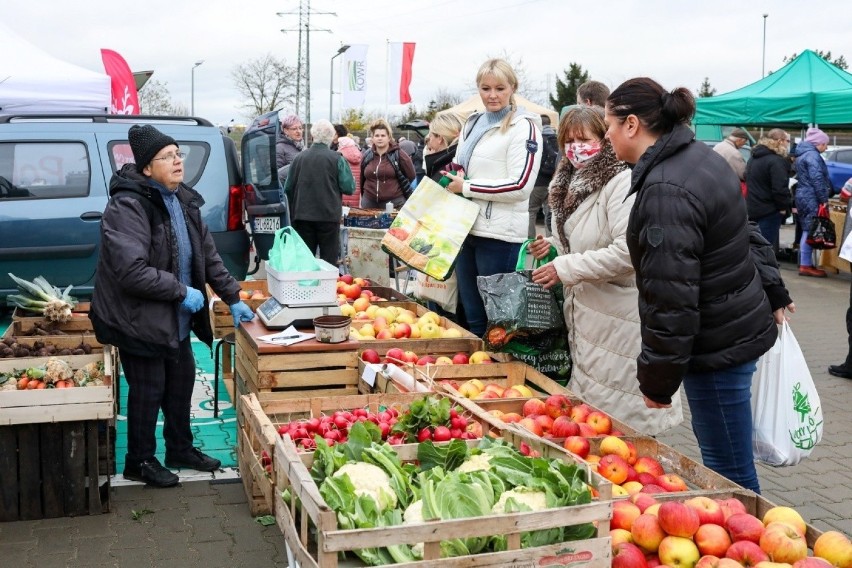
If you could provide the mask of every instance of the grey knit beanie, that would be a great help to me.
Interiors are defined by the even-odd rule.
[[[170,145],[178,145],[174,138],[164,134],[151,125],[133,125],[128,132],[129,143],[133,154],[137,170],[141,173],[143,169],[147,166],[161,149]]]

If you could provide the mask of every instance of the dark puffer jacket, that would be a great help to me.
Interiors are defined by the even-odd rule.
[[[169,215],[159,190],[148,184],[147,178],[136,172],[135,164],[128,164],[110,180],[110,200],[104,212],[101,225],[101,243],[90,315],[98,341],[111,344],[134,355],[146,357],[176,357],[179,348],[177,310],[186,293],[186,287],[180,283],[178,275],[177,246]],[[209,282],[214,291],[229,305],[239,301],[239,284],[228,272],[217,253],[214,242],[200,215],[201,195],[182,183],[178,190],[178,197],[184,210],[192,249],[192,286],[204,294],[206,303],[205,283]],[[191,325],[197,337],[208,345],[212,345],[213,337],[207,310],[203,309],[193,315]]]
[[[704,144],[694,141],[694,135],[686,126],[678,126],[648,149],[633,169],[630,194],[636,193],[636,200],[629,219],[627,241],[639,291],[639,308],[642,325],[642,348],[637,371],[641,392],[658,403],[669,403],[687,371],[699,372],[727,369],[756,359],[773,345],[778,335],[771,309],[790,303],[767,242],[754,232],[756,226],[748,224],[738,178],[725,160]]]
[[[791,208],[792,197],[789,187],[789,180],[790,166],[789,161],[765,145],[757,144],[752,151],[752,157],[747,165],[746,176],[748,191],[746,200],[749,219],[755,220],[772,215],[778,215],[782,212],[788,212]]]

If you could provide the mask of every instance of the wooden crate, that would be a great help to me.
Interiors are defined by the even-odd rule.
[[[449,329],[456,329],[459,333],[459,337],[435,338],[376,339],[363,341],[363,349],[372,348],[381,351],[396,347],[421,353],[438,352],[454,352],[464,350],[460,349],[455,350],[453,346],[459,340],[469,340],[462,344],[469,345],[471,340],[482,340],[448,318],[440,317],[440,326]],[[373,323],[373,319],[353,319],[351,325],[355,330],[368,323]],[[386,302],[391,305],[399,305],[410,304],[418,307],[419,312],[415,312],[419,317],[428,311],[422,306],[413,302],[404,303],[392,302]]]
[[[0,391],[0,425],[5,425],[109,419],[114,417],[113,378],[117,372],[117,361],[115,349],[110,347],[100,354],[65,356],[59,358],[66,361],[76,370],[91,362],[104,361],[104,386],[80,387],[63,389],[21,390]],[[0,372],[44,365],[50,358],[37,357],[20,359],[0,359]]]
[[[369,290],[376,296],[383,298],[388,301],[395,302],[411,302],[411,298],[401,292],[398,291],[391,287],[367,285],[368,286],[362,286],[362,290]],[[378,305],[385,305],[384,301],[380,300]]]
[[[65,348],[73,349],[77,347],[82,343],[90,345],[93,352],[99,352],[103,351],[103,344],[100,343],[92,330],[76,331],[70,331],[62,335],[24,335],[24,329],[20,321],[13,321],[7,328],[1,339],[13,338],[18,344],[32,347],[35,342],[39,341],[46,344],[53,344],[58,350]]]
[[[12,321],[40,322],[46,321],[43,315],[23,309],[19,307],[15,307],[13,311],[12,317]],[[83,302],[78,302],[77,305],[72,308],[72,318],[82,317],[88,319],[88,314],[90,310],[90,302],[87,301]]]
[[[206,292],[210,303],[208,311],[215,339],[221,338],[230,333],[234,332],[234,323],[229,306],[218,297],[209,285],[206,285]],[[252,280],[239,282],[241,289],[251,292],[259,290],[266,296],[262,299],[247,299],[242,301],[248,305],[252,310],[256,310],[261,304],[269,298],[268,288],[266,280]],[[229,346],[222,347],[229,349]]]
[[[266,451],[269,456],[273,455],[275,441],[280,438],[277,429],[280,424],[305,418],[316,417],[338,410],[366,409],[377,413],[382,406],[406,406],[414,400],[424,398],[422,394],[373,395],[353,395],[337,397],[318,397],[260,402],[256,396],[251,394],[241,396],[238,414],[237,452],[239,469],[252,516],[272,514],[275,493],[272,473],[268,471],[262,462],[262,452]]]
[[[67,334],[94,334],[91,320],[88,317],[88,312],[73,312],[72,317],[68,322],[55,322],[51,324],[51,327]],[[13,315],[13,320],[10,329],[13,329],[13,335],[18,336],[23,335],[32,330],[36,323],[42,324],[49,323],[43,317],[20,315],[15,315],[20,313],[17,307]]]
[[[264,327],[258,322],[247,322],[236,332],[236,352],[235,363],[236,371],[247,392],[255,393],[261,402],[291,398],[300,398],[308,396],[337,396],[357,394],[358,370],[357,342],[347,342],[343,344],[319,344],[306,347],[299,344],[290,347],[264,346],[260,348],[251,333],[257,333],[257,327]],[[311,347],[316,349],[309,351],[301,351]],[[238,389],[238,394],[246,394]]]
[[[568,454],[555,453],[518,431],[506,432],[504,437],[517,447],[524,441],[545,454],[584,467],[593,486],[597,482],[600,499],[586,505],[490,516],[486,519],[476,518],[436,521],[421,524],[357,530],[339,530],[334,512],[323,500],[309,470],[313,454],[299,454],[289,438],[276,440],[273,459],[276,479],[275,517],[288,546],[300,568],[335,568],[339,566],[338,553],[380,545],[425,543],[423,561],[407,565],[431,568],[533,566],[558,564],[589,568],[609,568],[611,560],[611,541],[609,537],[609,520],[612,516],[611,485]],[[520,550],[521,532],[552,527],[574,525],[588,522],[596,523],[597,533],[594,538]],[[440,541],[460,537],[490,536],[496,534],[508,535],[509,550],[504,552],[440,559]],[[402,460],[415,459],[417,444],[394,447]],[[284,502],[279,493],[287,488],[292,496],[290,504]]]
[[[106,421],[87,420],[58,423],[22,424],[0,427],[0,521],[18,521],[69,516],[94,515],[109,511],[109,475],[101,476],[102,447],[99,443],[99,433]],[[72,390],[92,390],[81,388]]]

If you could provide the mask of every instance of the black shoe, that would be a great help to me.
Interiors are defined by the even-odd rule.
[[[832,365],[828,367],[829,374],[834,376],[848,379],[852,379],[852,367],[848,366],[844,363],[839,365]]]
[[[181,454],[172,454],[166,453],[165,463],[168,467],[177,468],[193,469],[198,471],[211,472],[218,470],[221,465],[220,460],[211,457],[203,453],[198,448],[193,448]]]
[[[155,457],[135,464],[126,463],[123,475],[126,479],[143,482],[154,487],[171,487],[179,483],[179,477],[161,465]]]

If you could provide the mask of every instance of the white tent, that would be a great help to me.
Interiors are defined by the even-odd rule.
[[[109,111],[111,100],[111,81],[108,75],[88,70],[55,58],[25,40],[1,23],[0,34],[3,38],[0,54],[0,115],[36,113],[103,113]]]
[[[546,115],[550,117],[552,127],[555,129],[559,122],[559,114],[552,109],[537,104],[515,93],[515,99],[517,106],[523,108],[529,112],[540,115]],[[466,116],[474,112],[484,112],[484,106],[478,93],[468,99],[449,109]]]

